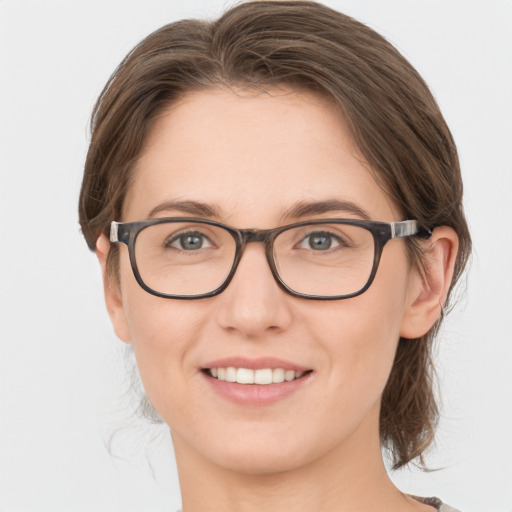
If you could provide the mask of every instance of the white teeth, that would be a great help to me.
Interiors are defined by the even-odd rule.
[[[279,383],[284,382],[285,378],[285,370],[281,368],[277,368],[273,370],[272,379],[274,383]]]
[[[266,385],[276,383],[281,383],[285,381],[291,381],[299,378],[303,376],[305,372],[300,371],[288,370],[281,368],[268,368],[253,370],[253,369],[229,367],[225,368],[212,368],[208,371],[212,377],[228,382],[236,382],[242,384],[251,384]]]
[[[285,371],[284,377],[286,381],[290,381],[294,379],[295,377],[295,371],[291,370],[286,370],[288,371]]]
[[[242,384],[253,384],[255,378],[254,371],[249,369],[242,368],[238,368],[236,382]]]
[[[271,384],[273,381],[273,374],[272,369],[259,369],[254,372],[255,376],[254,379],[254,384],[259,384],[264,385]]]
[[[237,376],[237,369],[233,367],[228,367],[227,369],[226,367],[225,380],[228,382],[236,382]]]

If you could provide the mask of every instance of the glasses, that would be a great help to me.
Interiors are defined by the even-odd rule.
[[[277,283],[287,292],[298,297],[319,300],[338,300],[357,296],[367,290],[375,277],[384,245],[391,239],[414,236],[428,238],[432,232],[419,229],[417,221],[409,220],[391,223],[361,220],[333,219],[310,220],[267,230],[251,229],[236,229],[214,221],[192,218],[160,218],[128,223],[111,222],[110,242],[127,244],[133,273],[139,285],[149,293],[160,297],[176,299],[197,299],[215,296],[225,290],[232,279],[247,243],[258,242],[264,243],[268,264]]]

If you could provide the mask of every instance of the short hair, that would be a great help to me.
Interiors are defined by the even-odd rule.
[[[94,108],[91,124],[91,136],[79,202],[80,228],[91,250],[101,233],[107,234],[111,220],[120,220],[124,201],[141,148],[156,117],[184,94],[223,86],[265,89],[276,86],[289,86],[328,98],[338,106],[348,125],[355,143],[369,165],[378,183],[393,200],[404,218],[417,219],[421,227],[451,226],[459,237],[459,246],[449,298],[467,263],[471,248],[471,241],[462,206],[463,188],[456,146],[439,108],[428,87],[414,68],[387,40],[363,24],[315,1],[248,1],[232,8],[215,21],[185,20],[169,24],[150,34],[131,51],[111,76]],[[433,342],[443,315],[428,332],[418,339],[400,339],[393,367],[382,397],[380,417],[381,445],[390,451],[395,469],[416,459],[424,466],[423,453],[433,440],[439,416],[434,390]],[[411,262],[421,270],[424,256],[415,240],[407,240]],[[108,274],[116,275],[117,247],[113,245],[108,256]]]

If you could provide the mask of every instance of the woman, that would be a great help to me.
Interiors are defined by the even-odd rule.
[[[386,474],[381,448],[389,449],[396,468],[419,460],[433,439],[438,413],[432,390],[431,345],[452,289],[464,269],[471,243],[462,208],[462,186],[455,144],[437,106],[421,77],[389,43],[364,25],[317,3],[292,2],[244,2],[214,22],[184,21],[163,27],[142,41],[119,66],[97,102],[80,200],[80,223],[89,247],[95,250],[103,271],[107,309],[118,337],[133,346],[141,378],[150,403],[170,429],[176,454],[184,512],[216,510],[451,511],[437,499],[412,498],[399,492]]]

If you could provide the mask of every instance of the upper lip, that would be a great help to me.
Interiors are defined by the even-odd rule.
[[[236,357],[228,357],[214,360],[203,365],[202,369],[221,368],[225,368],[229,367],[253,369],[253,370],[271,368],[271,369],[280,368],[287,370],[293,370],[297,372],[304,372],[312,369],[289,361],[273,357],[246,358],[238,356]]]

